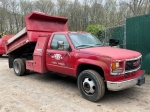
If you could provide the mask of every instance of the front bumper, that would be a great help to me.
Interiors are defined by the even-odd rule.
[[[107,86],[108,90],[115,91],[117,91],[129,88],[134,86],[137,85],[141,86],[141,85],[145,83],[145,72],[143,69],[142,75],[141,73],[140,77],[129,80],[118,82],[107,81]]]

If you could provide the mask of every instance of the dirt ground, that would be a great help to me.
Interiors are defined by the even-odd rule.
[[[14,74],[13,69],[8,69],[7,57],[2,57],[4,58],[0,58],[0,112],[150,112],[150,76],[146,76],[146,84],[140,87],[138,86],[125,90],[117,92],[114,92],[108,91],[105,95],[100,101],[95,103],[88,101],[81,97],[81,96],[78,90],[76,80],[72,78],[67,77],[67,78],[59,76],[55,74],[47,74],[41,75],[37,73],[29,73],[31,74],[25,76],[19,77]]]

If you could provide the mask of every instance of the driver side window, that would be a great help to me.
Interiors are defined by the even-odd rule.
[[[69,48],[69,44],[65,36],[66,35],[60,34],[55,34],[53,37],[50,48],[56,50],[63,50],[67,49],[67,45]],[[65,43],[62,43],[66,46],[60,46],[58,45],[58,41],[62,41]]]

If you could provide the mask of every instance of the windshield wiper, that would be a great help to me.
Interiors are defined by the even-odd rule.
[[[103,46],[103,44],[94,44],[97,46]]]
[[[76,48],[80,48],[81,46],[81,48],[86,47],[94,47],[90,45],[78,45],[80,46],[76,46]]]

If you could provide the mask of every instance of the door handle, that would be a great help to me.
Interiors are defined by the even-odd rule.
[[[52,54],[49,52],[46,54],[49,56]]]

